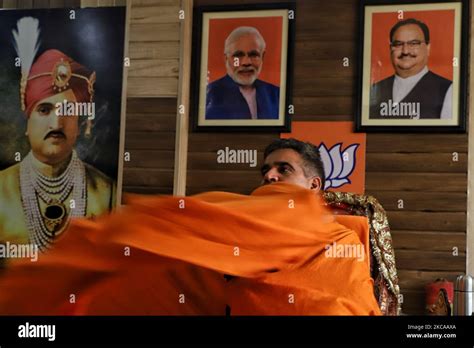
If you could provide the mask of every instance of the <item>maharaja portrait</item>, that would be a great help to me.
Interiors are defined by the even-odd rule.
[[[95,218],[113,209],[120,194],[119,160],[125,19],[125,8],[103,8],[97,9],[4,11],[0,12],[0,128],[0,243],[30,244],[43,251],[51,247],[65,232],[72,218],[86,217]]]

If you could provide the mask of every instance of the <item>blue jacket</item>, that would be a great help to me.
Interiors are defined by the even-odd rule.
[[[251,114],[246,100],[240,92],[238,84],[234,82],[232,78],[226,74],[225,76],[209,84],[207,88],[206,107],[206,112],[205,119],[209,120],[212,119],[251,119]],[[273,85],[258,79],[253,83],[256,88],[257,114],[258,119],[279,119],[279,87]]]

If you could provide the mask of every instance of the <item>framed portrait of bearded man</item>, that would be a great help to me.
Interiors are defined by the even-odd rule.
[[[398,131],[405,132],[465,132],[466,127],[468,42],[469,26],[469,2],[464,0],[417,0],[362,0],[360,4],[361,21],[360,30],[358,89],[356,116],[356,130],[364,132]]]
[[[270,4],[200,6],[195,8],[194,18],[193,59],[194,82],[192,97],[194,131],[267,131],[272,132],[289,131],[291,126],[290,117],[295,111],[291,101],[292,85],[294,32],[296,16],[294,3],[276,3]]]
[[[84,217],[93,219],[109,212],[118,204],[121,194],[121,176],[124,117],[123,88],[126,7],[106,8],[14,10],[0,10],[0,244],[33,246],[40,251],[46,251],[67,232],[71,219]]]

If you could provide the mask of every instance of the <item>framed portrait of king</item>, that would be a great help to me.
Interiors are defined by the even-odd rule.
[[[290,126],[291,104],[293,40],[294,36],[295,4],[289,3],[224,6],[226,5],[197,7],[194,14],[193,65],[194,86],[191,98],[192,106],[193,125],[195,131],[288,131]]]
[[[121,194],[121,177],[124,116],[124,49],[126,25],[125,7],[104,8],[13,10],[0,10],[0,244],[31,245],[41,251],[48,250],[65,234],[72,218],[96,218],[111,211],[119,202]]]
[[[469,14],[468,1],[409,1],[363,0],[360,6],[361,18],[360,29],[358,102],[356,112],[356,131],[449,132],[464,132],[466,127],[466,106],[467,46]]]

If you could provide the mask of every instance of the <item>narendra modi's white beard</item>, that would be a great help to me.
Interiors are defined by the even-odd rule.
[[[239,76],[239,71],[245,70],[249,70],[249,68],[239,67],[235,70],[234,71],[227,60],[226,62],[226,66],[228,75],[238,84],[244,86],[251,86],[255,82],[259,75],[262,67],[262,65],[261,64],[257,71],[256,72],[254,68],[250,68],[255,71],[254,72],[251,76],[242,78],[244,77]]]

